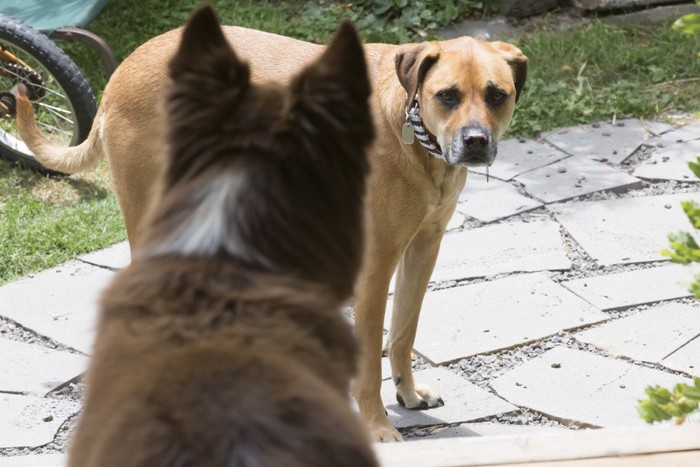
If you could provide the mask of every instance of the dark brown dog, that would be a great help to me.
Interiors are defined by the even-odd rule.
[[[352,294],[363,247],[362,201],[368,164],[365,151],[373,136],[368,100],[370,91],[362,47],[351,24],[343,24],[325,53],[294,77],[288,89],[276,84],[255,85],[249,82],[249,67],[238,60],[222,34],[213,11],[206,6],[192,16],[169,68],[172,84],[167,88],[166,121],[169,146],[157,198],[130,266],[120,273],[102,297],[102,313],[88,377],[86,403],[70,452],[70,467],[110,467],[373,466],[377,463],[359,419],[349,406],[349,383],[356,370],[356,345],[351,329],[339,310]]]

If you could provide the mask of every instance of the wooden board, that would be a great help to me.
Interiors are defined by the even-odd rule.
[[[537,434],[525,436],[494,436],[412,441],[401,443],[375,445],[377,454],[383,467],[503,466],[508,465],[547,466],[559,465],[572,467],[613,466],[657,466],[676,465],[700,467],[700,424],[687,424],[679,426],[658,426],[634,428],[575,431],[552,434]]]

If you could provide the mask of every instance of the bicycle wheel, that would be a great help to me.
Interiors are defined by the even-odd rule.
[[[54,143],[68,146],[79,144],[88,136],[97,108],[95,97],[89,85],[76,65],[54,42],[37,30],[12,17],[0,14],[0,114],[4,114],[4,118],[0,118],[0,157],[15,161],[28,168],[45,173],[52,172],[41,166],[27,146],[22,142],[17,133],[14,116],[14,97],[17,87],[21,85],[33,103],[37,122],[45,135]]]

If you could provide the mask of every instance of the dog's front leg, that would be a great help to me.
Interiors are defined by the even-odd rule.
[[[390,281],[400,256],[400,249],[388,247],[378,249],[371,246],[358,281],[357,293],[355,301],[355,320],[357,336],[360,340],[361,355],[358,375],[353,388],[362,418],[372,441],[402,441],[401,435],[391,424],[388,418],[380,395],[382,374],[381,369],[382,343],[387,296]]]
[[[427,223],[418,232],[404,253],[398,268],[391,326],[387,348],[391,363],[393,380],[396,386],[398,402],[406,408],[420,410],[442,406],[444,402],[437,393],[427,386],[418,384],[414,380],[412,372],[412,353],[420,311],[427,286],[435,264],[446,224],[444,221]]]

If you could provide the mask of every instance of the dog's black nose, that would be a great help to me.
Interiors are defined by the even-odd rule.
[[[471,152],[474,151],[485,151],[488,146],[489,141],[487,135],[483,131],[475,129],[469,129],[464,137],[464,143],[467,150]]]

